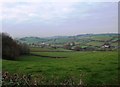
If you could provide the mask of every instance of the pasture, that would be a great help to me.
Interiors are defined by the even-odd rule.
[[[46,56],[51,56],[56,58],[42,57],[38,56],[26,55],[28,56],[22,56],[18,58],[14,61],[10,60],[2,60],[2,67],[3,71],[7,71],[10,73],[18,73],[19,75],[26,74],[31,74],[33,78],[37,78],[38,83],[41,84],[45,84],[49,85],[54,83],[55,84],[59,85],[62,81],[63,83],[67,80],[70,80],[74,82],[75,85],[82,84],[95,84],[93,85],[100,84],[118,84],[118,70],[120,69],[118,66],[118,52],[116,51],[102,51],[104,52],[96,51],[90,52],[31,52],[34,54]],[[57,57],[64,57],[66,58],[57,58]],[[53,81],[52,83],[50,82]]]

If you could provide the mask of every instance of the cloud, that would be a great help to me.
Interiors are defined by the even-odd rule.
[[[49,22],[53,23],[51,22],[62,21],[60,20],[64,21],[68,18],[73,17],[77,17],[83,19],[86,17],[90,16],[92,14],[88,13],[90,10],[90,8],[97,8],[97,5],[94,4],[90,1],[98,1],[99,3],[99,0],[88,0],[86,4],[85,2],[83,5],[83,0],[53,0],[47,1],[49,0],[29,0],[31,1],[27,0],[16,0],[8,1],[10,0],[5,0],[3,1],[2,2],[2,13],[0,15],[2,20],[9,21],[13,21],[17,23],[26,22],[39,21],[48,23]],[[82,2],[81,4],[78,2]],[[106,1],[108,0],[104,0]]]
[[[16,1],[10,2],[4,2],[2,5],[2,16],[3,20],[14,20],[18,22],[21,22],[27,20],[25,21],[29,20],[33,20],[32,19],[37,17],[40,20],[47,21],[51,21],[51,19],[58,18],[56,19],[62,18],[66,18],[68,14],[70,14],[74,9],[73,5],[76,3],[72,1],[74,0],[70,0],[70,2],[61,2],[63,1],[56,2],[53,0],[50,2],[46,1],[42,1],[36,2],[35,1],[31,2],[25,1],[27,2],[14,2]]]
[[[12,35],[17,36],[22,35],[20,36],[27,35],[28,32],[30,36],[34,34],[39,36],[39,35],[43,36],[48,35],[63,35],[62,33],[69,35],[76,34],[85,33],[96,32],[94,33],[109,32],[113,32],[117,31],[116,24],[118,24],[117,21],[117,12],[118,4],[116,3],[105,3],[101,1],[102,3],[93,2],[89,2],[86,0],[87,2],[79,2],[79,0],[74,0],[76,1],[70,0],[69,1],[63,0],[53,0],[49,1],[45,0],[40,0],[39,2],[35,0],[28,1],[26,0],[25,1],[19,0],[13,0],[12,2],[4,0],[3,4],[2,5],[2,13],[3,27],[4,31],[6,31],[10,33]],[[42,34],[41,32],[42,30]]]
[[[31,21],[37,19],[37,20],[46,21],[50,21],[62,19],[68,18],[70,14],[71,14],[77,10],[80,10],[74,7],[78,2],[85,2],[85,0],[49,0],[51,1],[45,0],[24,0],[26,1],[22,0],[11,0],[13,1],[7,0],[3,0],[2,3],[2,8],[1,6],[2,12],[0,15],[1,16],[2,14],[2,19],[5,20],[13,20],[17,22]],[[91,2],[92,1],[92,2],[97,1],[99,2],[101,0],[91,0],[87,0],[87,3],[91,4]],[[86,9],[80,9],[81,11],[81,15],[83,15],[83,16],[88,15],[89,14],[86,14],[84,15],[83,14]],[[109,0],[105,0],[103,1],[107,1]],[[114,0],[110,0],[108,1],[112,1]],[[113,1],[118,1],[116,0],[115,0]]]

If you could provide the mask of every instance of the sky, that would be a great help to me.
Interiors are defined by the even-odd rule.
[[[104,2],[101,2],[98,0],[98,2],[89,0],[85,2],[78,0],[72,0],[66,1],[60,0],[54,1],[56,0],[38,0],[40,1],[32,0],[31,1],[25,0],[12,0],[14,1],[4,0],[6,1],[2,1],[2,4],[0,8],[3,10],[1,11],[0,12],[0,22],[2,19],[2,32],[6,32],[10,34],[11,36],[15,37],[19,37],[34,36],[41,37],[60,36],[66,36],[82,34],[86,34],[90,33],[94,34],[99,33],[117,33],[118,31],[118,2],[109,2],[104,0]],[[114,0],[112,1],[117,1],[115,0]]]

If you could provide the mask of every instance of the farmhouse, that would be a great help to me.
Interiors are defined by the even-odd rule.
[[[110,48],[111,47],[109,43],[106,43],[102,45],[102,48]]]

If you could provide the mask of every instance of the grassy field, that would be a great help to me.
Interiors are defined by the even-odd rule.
[[[50,84],[50,81],[54,81],[56,84],[66,80],[71,79],[73,80],[75,84],[79,84],[80,82],[80,81],[84,84],[118,84],[118,69],[120,69],[118,66],[118,52],[98,52],[92,51],[94,52],[32,52],[35,54],[48,56],[65,57],[67,58],[54,58],[35,56],[22,56],[18,58],[19,59],[15,61],[7,60],[2,60],[3,66],[2,64],[3,70],[3,71],[7,71],[11,73],[26,74],[32,74],[32,76],[37,78],[39,82],[41,81],[40,78],[42,78],[43,84]]]
[[[58,49],[52,48],[45,48],[35,47],[31,47],[30,50],[32,52],[46,52],[51,51],[49,52],[56,51],[72,51],[70,50],[69,50],[61,48],[56,48]]]

